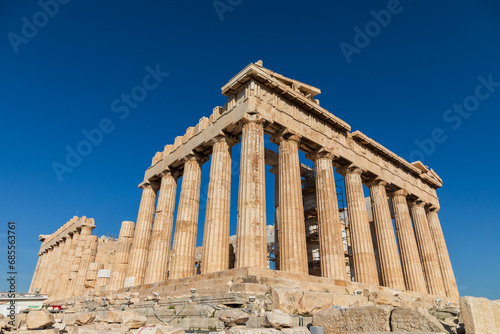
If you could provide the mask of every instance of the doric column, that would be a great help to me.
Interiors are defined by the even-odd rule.
[[[437,256],[435,245],[430,232],[425,210],[426,203],[420,200],[409,202],[410,206],[414,229],[421,262],[424,270],[424,275],[426,279],[429,294],[444,296],[445,294],[443,279]]]
[[[130,221],[123,221],[121,227],[118,240],[115,251],[108,290],[111,291],[119,289],[124,287],[126,272],[129,260],[129,254],[133,239],[135,226],[134,222]]]
[[[198,222],[201,179],[201,158],[194,154],[190,154],[185,160],[181,190],[178,207],[176,224],[172,249],[173,253],[173,258],[169,274],[169,279],[174,279],[192,276],[196,275],[195,268],[195,257]]]
[[[225,134],[221,134],[212,140],[212,145],[213,149],[211,159],[210,179],[207,197],[202,254],[201,273],[206,273],[227,270],[229,267],[229,245],[230,223],[231,177],[231,147],[236,143],[235,139]]]
[[[279,206],[280,228],[279,238],[280,252],[280,270],[285,271],[308,274],[307,247],[306,242],[304,213],[298,147],[300,141],[300,137],[286,131],[273,137],[272,141],[279,145]]]
[[[71,268],[74,262],[75,258],[75,254],[79,239],[80,235],[80,230],[74,230],[71,234],[71,242],[70,247],[68,253],[67,261],[65,262],[64,267],[61,288],[62,292],[61,297],[67,297],[67,292],[69,284]]]
[[[406,289],[408,290],[427,293],[427,289],[418,251],[416,240],[412,225],[406,195],[407,197],[407,192],[401,189],[394,192],[391,196],[394,214],[394,219],[403,273]]]
[[[89,265],[85,279],[85,284],[84,282],[85,289],[95,289],[96,287],[96,283],[98,275],[99,270],[104,268],[104,264],[100,263],[93,262],[89,264]]]
[[[280,271],[280,266],[279,262],[280,257],[279,250],[280,252],[279,239],[279,235],[280,231],[279,226],[279,169],[278,164],[269,170],[269,171],[274,174],[274,203],[275,209],[274,224],[275,250],[274,248],[275,264],[275,269]]]
[[[44,250],[44,260],[42,264],[42,267],[40,275],[38,281],[38,288],[40,289],[40,293],[46,294],[46,285],[48,278],[47,274],[48,272],[50,260],[52,254],[50,248],[48,248]]]
[[[91,235],[92,231],[95,227],[94,220],[92,219],[87,219],[85,223],[81,226],[80,233],[78,241],[70,271],[69,279],[68,284],[66,289],[67,293],[65,297],[69,297],[74,296],[74,289],[80,265],[87,240]]]
[[[50,299],[53,299],[55,296],[56,284],[53,283],[57,282],[57,280],[59,261],[61,257],[62,250],[64,246],[64,240],[61,240],[57,241],[53,251],[54,260],[50,267],[50,274],[47,286],[47,295],[48,293]]]
[[[143,284],[146,266],[151,235],[156,201],[157,184],[150,183],[146,183],[141,186],[143,190],[138,214],[134,236],[130,253],[130,258],[127,270],[125,286],[135,286]]]
[[[375,230],[376,240],[380,264],[382,283],[385,286],[397,289],[404,290],[405,286],[401,264],[399,256],[397,244],[391,216],[388,201],[388,197],[386,191],[386,182],[376,178],[370,185],[371,210],[372,209]]]
[[[267,262],[266,198],[265,189],[265,162],[264,129],[258,115],[248,115],[243,124],[242,132],[241,155],[239,185],[237,231],[237,238],[235,268],[248,267],[254,267],[267,268]]]
[[[67,265],[69,251],[71,244],[71,237],[69,234],[64,237],[63,243],[64,247],[61,252],[60,262],[58,264],[57,273],[57,277],[54,283],[55,287],[54,292],[54,297],[62,297],[64,290],[62,289],[66,282],[64,280],[64,274],[66,263]]]
[[[41,293],[46,294],[48,294],[48,285],[50,280],[51,270],[52,267],[54,263],[54,250],[55,246],[53,245],[47,249],[47,257],[46,262],[44,266],[44,270],[40,283]]]
[[[86,238],[86,242],[84,247],[84,251],[81,259],[79,268],[78,273],[75,280],[74,288],[73,292],[74,296],[81,296],[85,291],[85,280],[89,267],[90,263],[94,262],[97,250],[98,240],[98,236],[91,235]]]
[[[172,238],[173,223],[178,175],[174,175],[170,170],[165,170],[162,175],[155,218],[151,238],[150,248],[148,254],[147,268],[144,282],[147,284],[166,280],[167,276],[171,242]]]
[[[30,286],[29,291],[30,292],[32,292],[33,289],[36,289],[37,280],[40,273],[42,260],[43,253],[39,253],[38,256],[37,264],[35,268],[35,269]]]
[[[437,254],[438,260],[443,278],[445,290],[448,297],[455,298],[459,298],[459,294],[456,283],[455,277],[451,263],[445,240],[442,230],[438,215],[439,209],[432,207],[427,213],[428,223],[432,238],[434,242]]]
[[[320,252],[321,276],[341,280],[347,280],[344,250],[341,227],[332,162],[334,155],[326,150],[323,150],[307,156],[314,162],[316,183],[316,198],[318,218],[318,228]]]
[[[355,281],[375,285],[379,285],[378,273],[377,270],[367,211],[364,196],[361,175],[363,171],[357,167],[350,166],[337,171],[344,176],[348,217],[348,222],[350,230],[351,242],[353,265]]]

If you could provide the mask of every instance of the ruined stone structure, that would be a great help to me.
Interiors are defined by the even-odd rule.
[[[279,278],[344,289],[381,289],[389,291],[403,291],[420,296],[431,295],[458,301],[458,291],[438,215],[440,207],[436,191],[443,183],[436,173],[419,162],[409,163],[359,131],[352,132],[348,124],[321,107],[317,98],[319,89],[270,71],[258,62],[247,66],[221,89],[229,101],[222,107],[216,107],[209,118],[205,117],[155,155],[140,186],[142,193],[135,229],[132,222],[124,222],[113,254],[108,264],[98,260],[100,243],[89,234],[94,226],[92,219],[74,218],[51,236],[44,238],[32,287],[59,298],[82,294],[86,288],[97,288],[97,281],[113,290],[132,287],[136,290],[176,285],[236,275],[257,275],[267,282],[274,282]],[[232,147],[241,142],[236,242],[232,245],[229,234],[231,193]],[[211,163],[201,259],[197,260],[196,241],[200,200],[201,169],[207,161]],[[269,267],[267,232],[266,210],[275,210],[275,242],[272,248],[277,271],[273,274]],[[266,204],[266,163],[275,177],[275,208]],[[345,208],[338,205],[335,174],[343,176],[346,199]],[[266,149],[264,142],[265,134],[279,147],[278,152]],[[299,162],[299,151],[304,152],[315,168],[309,168]],[[371,211],[367,210],[363,186],[369,189]],[[182,177],[180,197],[176,199],[177,182]],[[178,200],[174,231],[174,207]],[[63,266],[53,258],[61,259]]]

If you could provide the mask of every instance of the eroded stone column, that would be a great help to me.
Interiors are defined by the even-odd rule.
[[[92,262],[91,264],[90,262],[88,269],[85,279],[85,284],[84,282],[85,289],[93,289],[95,288],[99,270],[104,268],[104,264],[100,263]]]
[[[229,267],[229,245],[230,223],[231,177],[231,148],[236,142],[233,137],[223,134],[216,137],[212,140],[213,149],[211,159],[210,179],[207,197],[201,268],[201,273],[206,273],[227,270]]]
[[[385,286],[402,290],[405,290],[405,284],[394,230],[388,202],[388,197],[386,191],[387,182],[377,179],[370,183],[370,194],[377,246],[380,264],[382,283]]]
[[[86,238],[83,254],[81,259],[79,269],[75,281],[74,288],[73,292],[74,296],[81,296],[85,291],[85,281],[86,277],[89,267],[90,263],[94,262],[97,250],[98,240],[98,236],[91,235]]]
[[[201,177],[201,162],[199,157],[191,153],[185,160],[181,191],[179,200],[177,217],[173,244],[172,248],[173,252],[173,259],[169,273],[169,279],[174,279],[191,276],[195,276],[195,261],[196,239],[197,235],[200,193]]]
[[[367,211],[364,196],[361,175],[363,171],[357,167],[349,167],[338,170],[344,176],[348,216],[348,221],[350,230],[351,242],[353,265],[355,281],[375,285],[379,285],[378,275],[369,224]]]
[[[52,249],[48,247],[45,251],[45,258],[43,264],[42,271],[40,276],[39,283],[40,293],[46,294],[46,285],[47,285],[49,269],[51,261],[52,255]]]
[[[438,260],[443,278],[445,290],[448,297],[455,298],[459,298],[459,295],[454,274],[446,244],[444,236],[439,219],[438,214],[439,209],[435,208],[431,208],[427,213],[428,223],[432,238],[434,242],[437,254]]]
[[[150,248],[148,254],[148,266],[146,271],[145,284],[167,280],[168,265],[172,238],[173,223],[178,175],[174,175],[170,170],[165,170],[162,175],[155,218],[152,232]]]
[[[43,253],[39,253],[38,256],[37,264],[33,275],[29,290],[29,292],[32,292],[32,290],[36,289],[37,280],[40,273],[41,268],[42,260]]]
[[[135,286],[143,284],[145,273],[153,222],[156,200],[157,184],[149,183],[142,184],[143,191],[140,204],[136,225],[134,236],[130,253],[130,258],[127,270],[125,286]]]
[[[394,219],[403,273],[405,284],[407,290],[415,291],[424,293],[428,293],[422,267],[419,256],[418,249],[413,229],[406,196],[407,196],[407,192],[401,189],[396,191],[391,194],[391,198],[393,206],[394,215]]]
[[[271,139],[279,145],[279,205],[280,229],[279,233],[280,257],[280,270],[285,271],[308,274],[307,249],[305,231],[305,224],[300,171],[300,165],[298,151],[298,144],[300,141],[300,137],[291,133],[281,133]]]
[[[341,227],[332,162],[334,156],[331,152],[321,151],[307,157],[314,161],[316,182],[316,195],[318,219],[318,228],[320,252],[321,276],[341,280],[347,280],[344,250]]]
[[[71,242],[68,254],[67,260],[64,265],[62,284],[61,286],[62,292],[61,297],[68,297],[67,291],[69,287],[70,281],[70,276],[71,268],[75,260],[75,255],[80,235],[80,230],[74,230],[71,236]]]
[[[445,294],[443,279],[437,256],[435,245],[430,232],[425,210],[425,202],[418,200],[409,202],[416,239],[421,261],[424,271],[424,275],[426,279],[428,291],[430,294],[444,296]]]
[[[62,248],[60,260],[58,263],[57,272],[57,277],[54,282],[55,286],[55,290],[54,293],[55,297],[62,297],[64,292],[63,288],[67,282],[64,279],[64,274],[66,263],[67,265],[69,251],[71,246],[71,235],[67,234],[64,238],[64,247]]]
[[[263,125],[260,121],[258,115],[248,115],[244,122],[242,129],[241,158],[239,183],[238,206],[237,237],[235,268],[248,267],[254,267],[267,268],[266,200],[265,189],[265,158],[264,135]]]
[[[51,300],[55,295],[56,286],[53,282],[57,282],[58,268],[58,264],[61,257],[62,250],[64,246],[64,240],[60,240],[58,241],[57,241],[53,251],[54,260],[50,266],[49,278],[47,286],[47,292],[46,292]]]
[[[81,226],[80,233],[75,253],[71,267],[70,272],[68,283],[66,291],[67,291],[66,297],[74,296],[74,289],[80,265],[87,240],[91,235],[92,231],[95,227],[94,219],[87,219],[85,223]]]
[[[129,254],[133,239],[135,226],[134,222],[130,221],[123,221],[121,227],[113,261],[113,262],[108,290],[113,291],[124,287],[126,272],[129,260]]]

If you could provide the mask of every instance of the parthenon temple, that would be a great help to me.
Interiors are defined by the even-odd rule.
[[[352,131],[349,125],[322,107],[317,99],[320,89],[267,70],[260,61],[248,65],[221,88],[228,100],[224,106],[214,108],[210,117],[205,117],[155,155],[139,186],[142,191],[136,222],[123,221],[118,238],[92,236],[96,224],[92,218],[74,217],[50,236],[42,235],[38,262],[30,289],[49,296],[49,300],[61,300],[98,292],[104,295],[116,291],[152,291],[169,294],[195,286],[199,293],[225,293],[239,291],[260,291],[258,285],[344,293],[365,289],[456,302],[459,295],[438,213],[440,208],[436,190],[443,185],[437,174],[419,161],[410,163],[359,131]],[[209,163],[210,167],[203,228],[203,244],[197,248],[202,176],[202,168]],[[274,206],[266,203],[266,180],[274,173]],[[240,172],[238,194],[231,193],[231,174]],[[240,161],[232,161],[232,146],[241,145]],[[237,220],[231,221],[231,201],[237,201]],[[236,223],[236,234],[231,237],[229,228]],[[178,180],[182,180],[179,198],[176,198]],[[267,221],[269,211],[274,213],[274,221]],[[276,151],[265,146],[279,147]],[[365,197],[364,187],[370,191]]]

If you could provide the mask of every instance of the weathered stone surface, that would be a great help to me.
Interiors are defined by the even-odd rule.
[[[69,334],[78,334],[78,327],[76,326],[69,326],[67,325],[65,329],[65,331]]]
[[[147,320],[147,317],[139,315],[134,312],[131,311],[127,311],[122,314],[121,323],[126,326],[130,329],[136,329],[141,327],[145,325]]]
[[[282,333],[278,330],[273,328],[249,328],[241,326],[237,326],[230,329],[228,330],[229,334],[278,334]]]
[[[63,323],[64,323],[69,326],[71,325],[75,325],[76,323],[76,314],[74,313],[66,313],[63,318]]]
[[[163,326],[159,326],[158,328],[157,326],[157,330],[156,334],[183,334],[186,332],[181,328],[176,328]]]
[[[223,322],[227,326],[231,326],[240,325],[246,323],[249,319],[249,313],[245,312],[240,309],[225,309],[227,310],[222,310],[219,314],[219,320]]]
[[[270,312],[265,312],[265,317],[264,322],[265,326],[272,327],[279,329],[284,328],[288,328],[293,326],[292,317],[287,314],[279,310],[273,310]]]
[[[121,312],[115,311],[98,311],[100,312],[96,312],[96,317],[95,321],[97,322],[114,323],[121,323],[121,319],[122,317]]]
[[[389,319],[393,306],[364,306],[356,308],[330,309],[323,310],[313,315],[313,326],[321,326],[325,328],[325,334],[346,334],[362,332],[385,331],[390,333],[390,326]]]
[[[75,324],[80,325],[80,326],[89,324],[93,322],[96,316],[97,315],[93,312],[82,312],[80,313],[76,313],[75,316]]]
[[[47,328],[51,326],[55,323],[54,317],[46,310],[35,310],[37,311],[32,311],[27,314],[26,319],[26,324],[28,329]]]
[[[79,327],[78,330],[78,334],[124,334],[118,331],[111,331],[107,329],[100,329],[92,328],[84,326],[85,327]]]
[[[42,329],[34,330],[18,331],[17,334],[59,334],[59,330],[56,328],[52,328],[48,329]]]
[[[56,322],[53,326],[59,330],[60,331],[65,330],[66,326],[66,324],[58,322]]]
[[[445,329],[438,319],[431,315],[428,310],[424,309],[402,308],[396,308],[392,311],[391,318],[391,326],[392,330],[398,331],[409,332],[421,331],[438,332],[446,332]]]
[[[500,319],[499,312],[500,314],[498,301],[493,302],[485,298],[471,297],[468,296],[460,298],[461,315],[463,319],[465,327],[466,334],[500,333],[500,322],[496,322]]]
[[[310,332],[308,328],[306,327],[304,327],[300,326],[302,327],[286,328],[281,329],[281,332],[285,334],[310,334]]]

